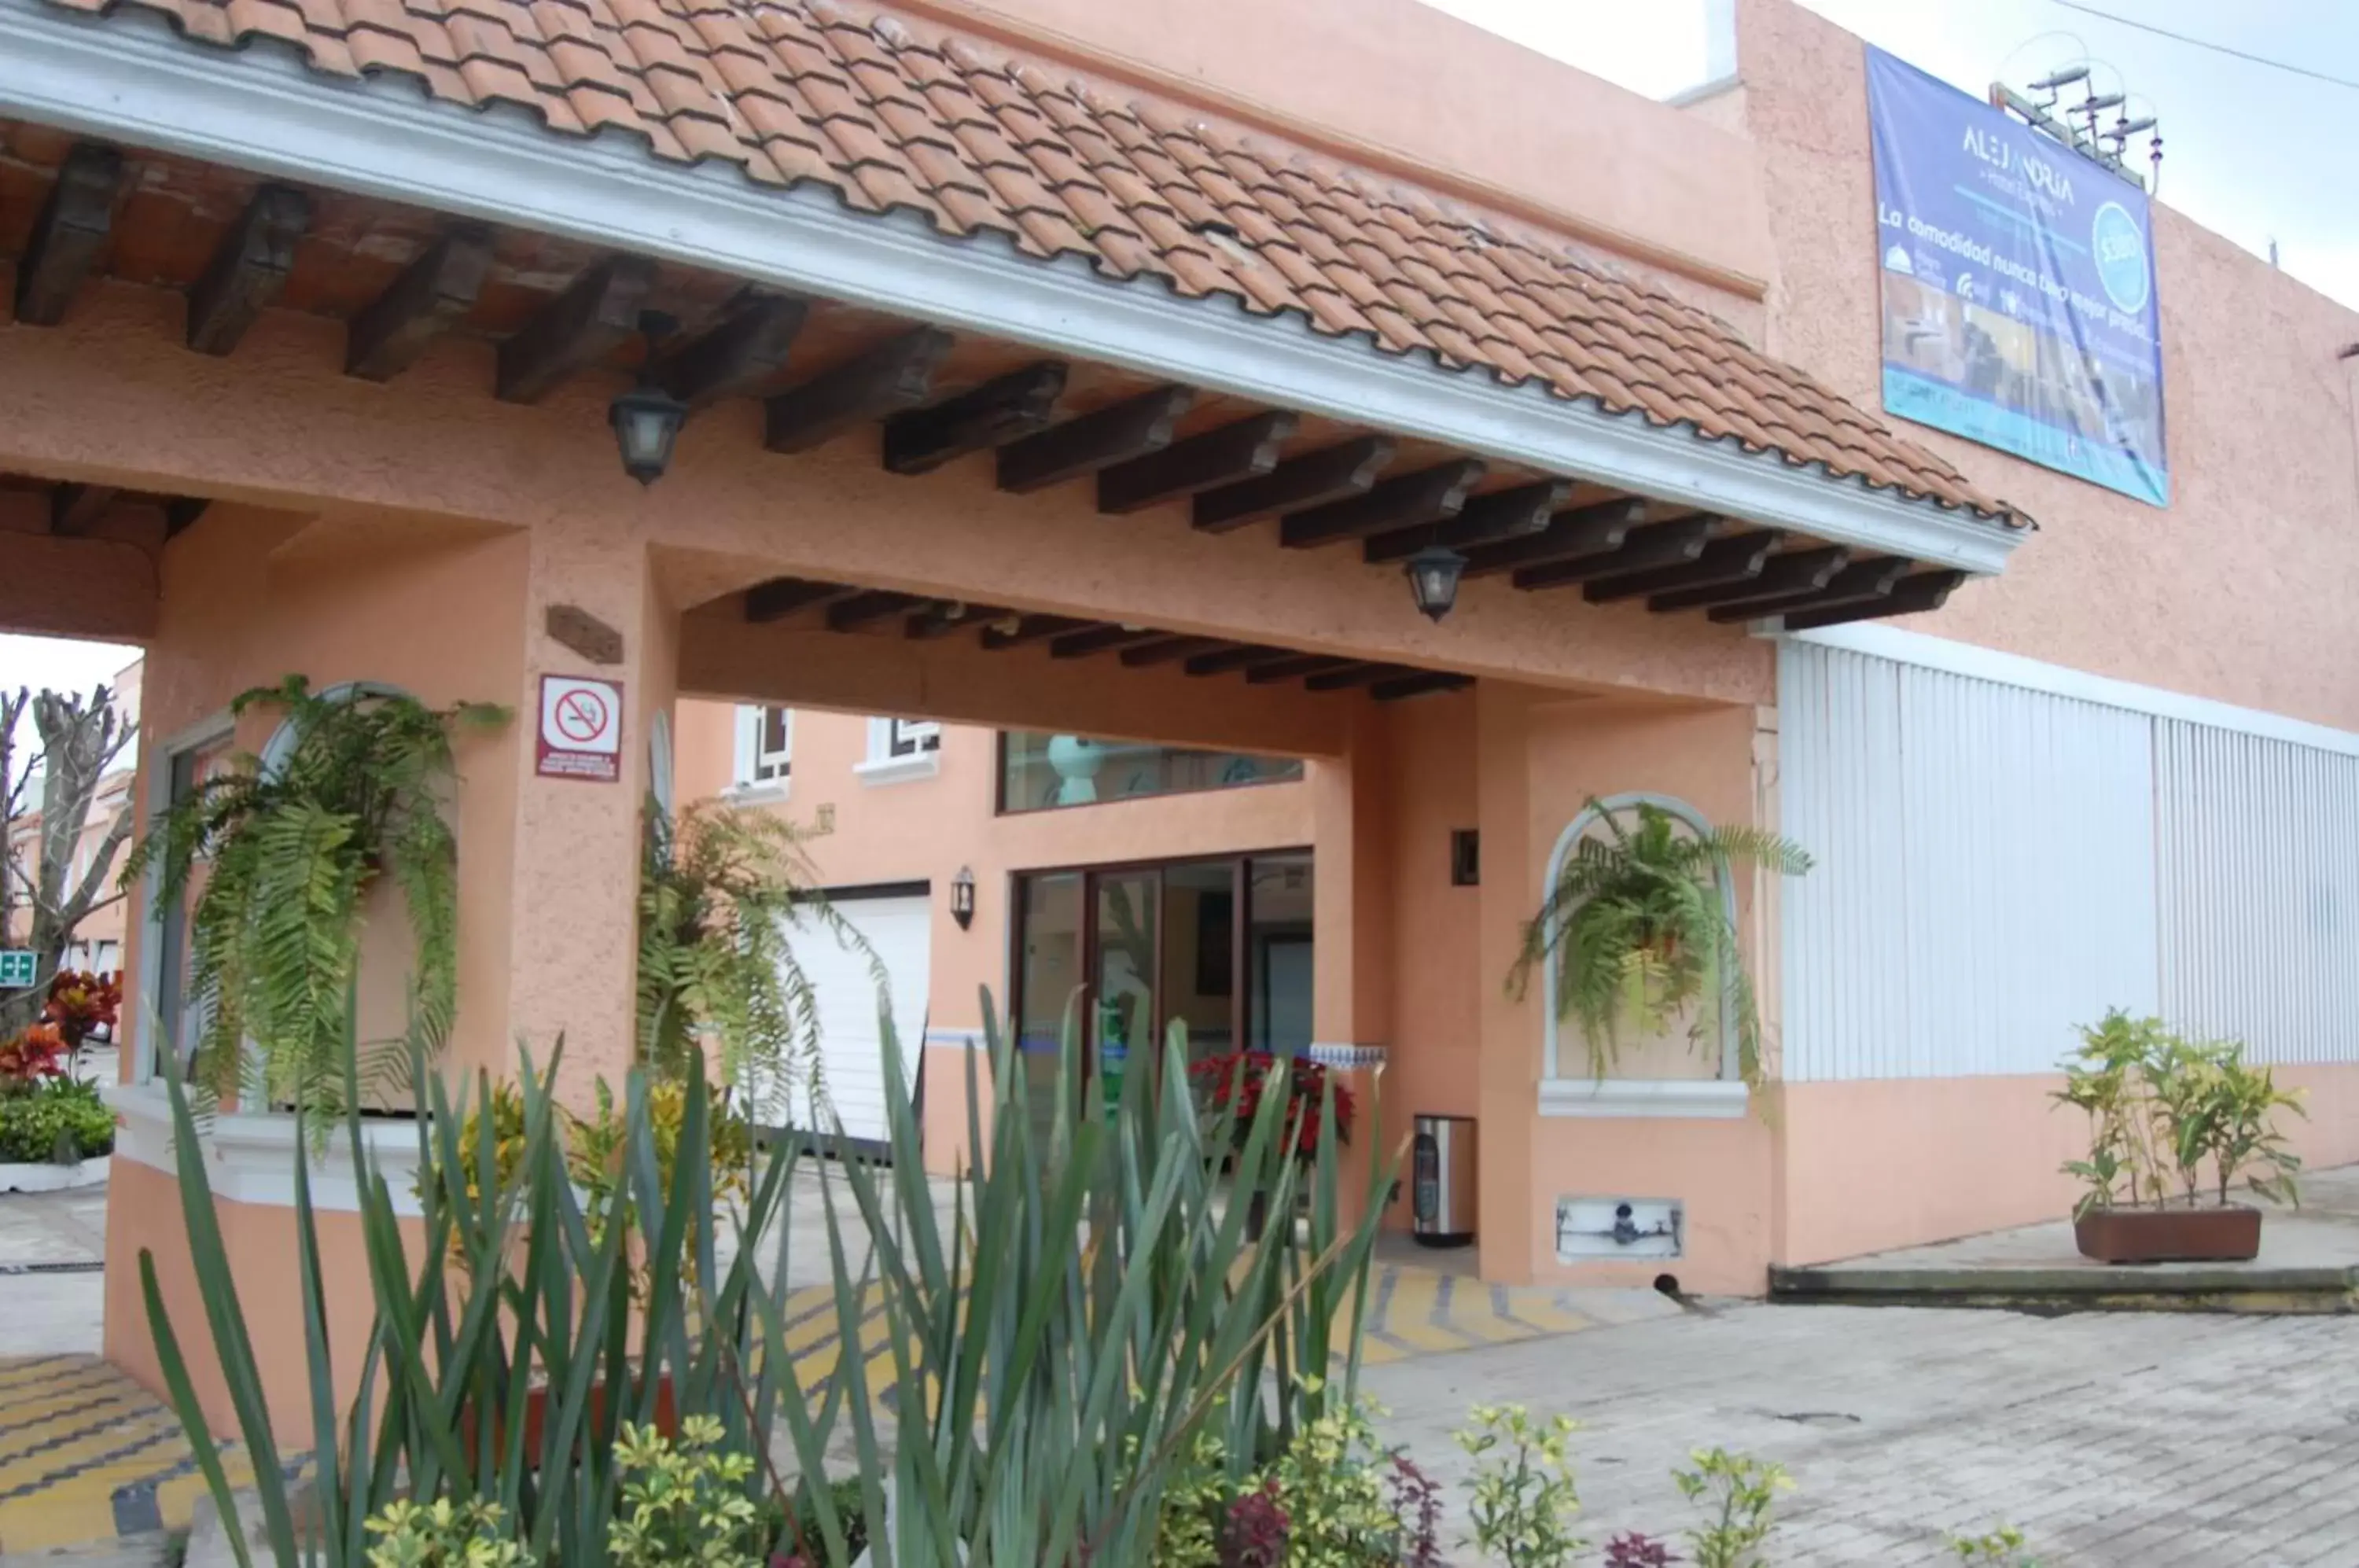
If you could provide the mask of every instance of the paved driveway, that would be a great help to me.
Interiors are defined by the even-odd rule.
[[[2041,1318],[1998,1312],[1743,1304],[1679,1319],[1369,1369],[1365,1387],[1392,1410],[1384,1431],[1454,1483],[1465,1463],[1448,1436],[1473,1401],[1517,1400],[1582,1421],[1576,1453],[1591,1540],[1627,1529],[1674,1534],[1692,1518],[1668,1476],[1690,1447],[1717,1445],[1783,1462],[1797,1477],[1769,1561],[1780,1564],[1905,1564],[1946,1562],[1941,1533],[2018,1525],[2041,1567],[2271,1568],[2284,1563],[2359,1565],[2359,1317],[2262,1318],[2147,1313]]]

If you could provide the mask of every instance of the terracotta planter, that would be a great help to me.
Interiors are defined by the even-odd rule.
[[[549,1396],[549,1388],[545,1385],[534,1388],[527,1395],[524,1415],[524,1452],[533,1455],[540,1451]],[[653,1421],[656,1430],[666,1438],[677,1437],[679,1420],[670,1376],[667,1372],[658,1381]],[[583,1419],[585,1426],[594,1427],[603,1418],[605,1392],[603,1382],[592,1386]],[[462,1444],[472,1450],[473,1443],[474,1406],[471,1403],[462,1409],[459,1422]],[[505,1442],[504,1421],[495,1421],[495,1442]]]
[[[2151,1263],[2175,1261],[2246,1261],[2257,1256],[2263,1214],[2246,1204],[2158,1209],[2098,1209],[2074,1221],[2077,1248],[2085,1257],[2108,1263]]]

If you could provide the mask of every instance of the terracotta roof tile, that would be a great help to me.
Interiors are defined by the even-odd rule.
[[[323,72],[399,71],[421,81],[431,94],[463,104],[521,103],[558,132],[631,131],[662,159],[728,158],[764,182],[821,180],[861,211],[908,206],[956,234],[994,229],[1038,256],[1078,252],[1116,275],[1158,274],[1184,296],[1227,295],[1255,312],[1300,311],[1323,333],[1364,336],[1394,354],[1421,349],[1516,382],[1537,378],[1556,395],[1776,451],[1788,462],[2012,519],[1949,465],[1794,368],[1768,358],[1709,313],[1575,253],[1564,240],[1283,146],[1193,108],[1116,89],[1015,58],[974,39],[839,0],[133,0],[173,17],[190,37],[221,45],[259,34],[296,43]],[[74,11],[106,11],[110,0],[49,0]]]

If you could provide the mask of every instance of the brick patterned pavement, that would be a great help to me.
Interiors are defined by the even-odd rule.
[[[1466,1462],[1449,1438],[1471,1403],[1513,1399],[1583,1422],[1575,1448],[1589,1537],[1599,1544],[1622,1529],[1673,1535],[1691,1521],[1668,1475],[1691,1447],[1717,1445],[1783,1462],[1796,1476],[1768,1561],[1783,1565],[1954,1563],[1942,1535],[2016,1524],[2042,1568],[2289,1568],[2296,1564],[2359,1566],[2359,1318],[2120,1314],[2042,1318],[1999,1312],[1733,1304],[1691,1316],[1369,1369],[1366,1388],[1391,1410],[1382,1428],[1455,1487]]]

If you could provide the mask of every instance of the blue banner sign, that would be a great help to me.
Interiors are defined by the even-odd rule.
[[[2161,506],[2169,504],[2160,348],[2147,199],[2141,189],[2061,145],[1872,46],[1866,59],[1880,259],[1884,405],[1888,412],[1967,438]]]

